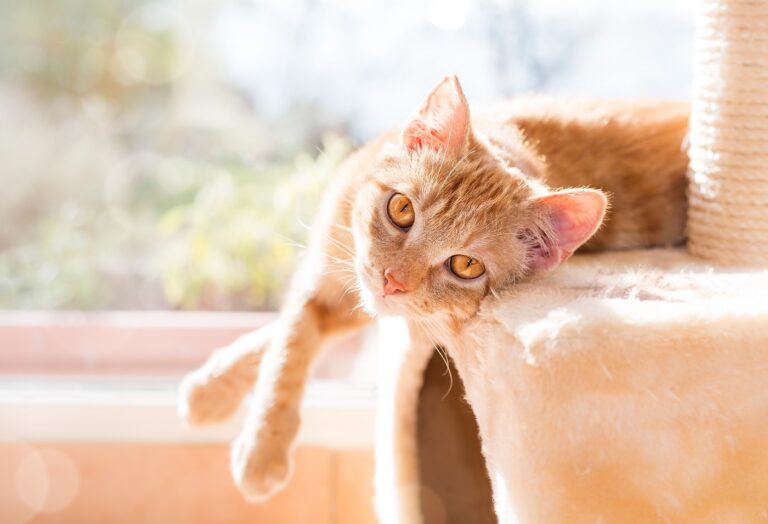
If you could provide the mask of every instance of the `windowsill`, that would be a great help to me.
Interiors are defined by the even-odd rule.
[[[83,442],[132,443],[205,443],[230,442],[242,425],[243,410],[231,420],[219,425],[203,428],[187,428],[177,417],[175,383],[118,384],[93,382],[85,383],[47,378],[43,381],[7,380],[0,382],[0,441],[55,442],[60,443]],[[372,385],[330,380],[315,380],[309,385],[302,411],[302,427],[297,441],[301,444],[339,449],[371,448],[374,431],[375,393]]]
[[[176,388],[182,375],[200,365],[215,348],[229,343],[242,334],[275,319],[274,313],[99,312],[0,312],[0,441],[146,443],[156,442],[205,443],[229,442],[241,427],[244,409],[232,420],[220,425],[203,428],[188,428],[180,421],[176,412]],[[374,431],[375,388],[372,381],[365,378],[365,358],[360,359],[361,336],[339,343],[325,351],[308,386],[302,410],[302,427],[298,439],[300,444],[334,448],[371,448]]]
[[[24,375],[131,376],[177,378],[201,364],[215,348],[228,344],[240,335],[268,323],[277,316],[273,313],[143,311],[67,312],[0,311],[0,375]]]

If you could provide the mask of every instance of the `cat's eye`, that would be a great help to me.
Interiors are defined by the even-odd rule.
[[[415,218],[415,214],[412,203],[408,197],[400,193],[396,193],[391,196],[387,206],[388,215],[391,221],[397,226],[404,229],[408,229],[413,225]]]
[[[475,258],[464,255],[455,255],[449,258],[448,264],[451,271],[452,272],[459,277],[465,279],[473,279],[482,275],[486,271],[483,263]]]

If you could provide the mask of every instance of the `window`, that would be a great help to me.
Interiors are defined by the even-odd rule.
[[[278,0],[198,2],[193,7],[170,1],[71,0],[40,5],[26,1],[13,6],[0,21],[0,112],[0,175],[5,183],[0,204],[0,306],[6,309],[63,310],[273,310],[279,303],[325,184],[350,148],[400,123],[418,106],[424,93],[447,72],[458,72],[473,104],[531,91],[603,96],[686,97],[690,86],[693,2],[592,2],[463,0],[282,2]]]

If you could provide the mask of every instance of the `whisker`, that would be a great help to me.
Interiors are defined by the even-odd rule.
[[[338,223],[332,223],[331,226],[332,227],[343,230],[343,231],[352,232],[352,228],[348,226]]]
[[[307,249],[307,246],[299,243],[296,240],[289,237],[285,235],[280,233],[276,233],[275,235],[286,243],[287,245],[301,249]]]
[[[339,300],[340,303],[350,292],[357,292],[361,289],[358,283],[357,282],[353,282],[345,288],[345,289]]]
[[[449,379],[449,386],[445,394],[441,397],[441,401],[445,399],[452,389],[453,385],[453,378],[448,357],[447,352],[443,346],[439,341],[439,337],[434,334],[439,332],[439,326],[435,325],[434,320],[428,317],[420,317],[419,322],[430,339],[436,351],[445,364],[446,368],[444,375],[448,373]]]
[[[331,236],[324,233],[323,236],[346,254],[354,258],[355,254],[351,247],[348,246],[340,241],[336,239]]]
[[[335,268],[353,268],[354,266],[352,259],[341,259],[332,255],[326,253],[325,255],[330,261],[329,265]]]

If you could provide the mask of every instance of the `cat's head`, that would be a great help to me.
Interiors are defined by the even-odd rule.
[[[355,266],[365,307],[373,313],[406,315],[417,319],[443,314],[455,319],[466,319],[477,311],[483,297],[500,290],[534,271],[553,268],[565,260],[596,231],[602,222],[606,206],[606,197],[599,191],[578,189],[548,193],[514,166],[505,165],[471,130],[468,105],[456,77],[447,77],[436,86],[418,112],[403,128],[396,142],[385,147],[372,167],[368,181],[356,197],[353,208],[353,231],[355,242]]]

